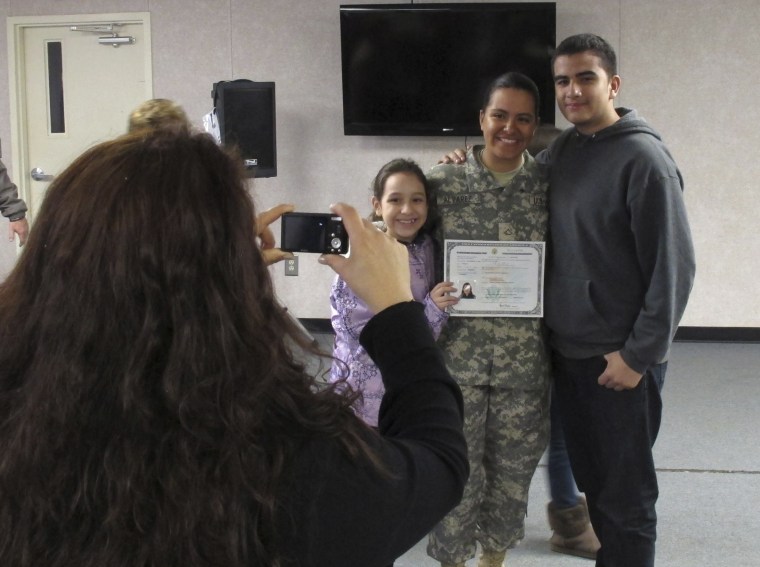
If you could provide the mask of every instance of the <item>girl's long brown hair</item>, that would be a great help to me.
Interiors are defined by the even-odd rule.
[[[133,133],[99,145],[84,153],[52,183],[15,269],[0,287],[0,565],[20,567],[211,566],[278,565],[283,555],[275,528],[279,499],[300,446],[311,436],[333,437],[351,454],[372,455],[362,440],[365,429],[351,412],[352,398],[316,386],[297,356],[305,341],[275,298],[270,277],[255,240],[255,212],[238,164],[205,135],[182,130]]]

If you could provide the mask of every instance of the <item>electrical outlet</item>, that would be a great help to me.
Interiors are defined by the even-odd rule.
[[[285,276],[298,276],[298,257],[296,256],[292,258],[285,259]]]

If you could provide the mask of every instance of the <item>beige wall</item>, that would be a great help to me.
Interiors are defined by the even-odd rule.
[[[618,51],[623,82],[620,105],[637,108],[664,136],[682,169],[687,184],[686,195],[698,257],[698,276],[683,326],[760,326],[760,295],[756,292],[760,271],[760,240],[757,234],[757,199],[760,108],[753,97],[760,82],[756,30],[760,28],[760,4],[755,0],[635,0],[557,0],[558,38],[587,30],[605,36]],[[277,82],[278,178],[257,180],[253,191],[260,208],[281,202],[293,202],[305,211],[323,211],[333,201],[344,200],[368,212],[368,183],[381,164],[396,156],[411,156],[427,169],[443,151],[465,142],[460,138],[346,137],[342,133],[341,87],[338,0],[0,0],[0,16],[147,11],[151,13],[155,95],[179,101],[199,125],[201,116],[210,110],[210,88],[214,81],[238,78]],[[316,263],[316,256],[301,255],[300,276],[284,278],[282,265],[271,268],[282,301],[300,318],[329,317],[327,302],[331,273]],[[8,88],[0,88],[0,128],[5,164],[11,163]],[[12,269],[15,248],[0,237],[0,274]],[[6,26],[0,27],[0,77],[7,77]]]

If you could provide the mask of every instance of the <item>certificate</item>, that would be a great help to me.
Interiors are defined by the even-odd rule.
[[[449,308],[450,316],[487,317],[543,317],[545,242],[454,240],[447,239],[444,243],[444,272],[446,281],[451,281],[458,290],[459,303]]]

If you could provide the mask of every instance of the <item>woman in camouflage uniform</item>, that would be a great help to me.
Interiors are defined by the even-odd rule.
[[[470,477],[461,503],[431,532],[427,552],[445,567],[464,567],[466,561],[475,556],[477,540],[483,549],[479,567],[501,567],[507,550],[523,538],[529,486],[538,462],[547,445],[549,418],[548,405],[549,363],[542,320],[536,317],[451,317],[440,338],[448,368],[463,390],[465,407],[465,432],[469,449]],[[479,117],[485,145],[471,148],[463,165],[447,164],[435,166],[427,176],[435,187],[442,220],[441,239],[496,241],[545,241],[547,226],[547,182],[526,149],[538,124],[539,93],[534,81],[519,73],[508,73],[497,78],[489,88]]]

